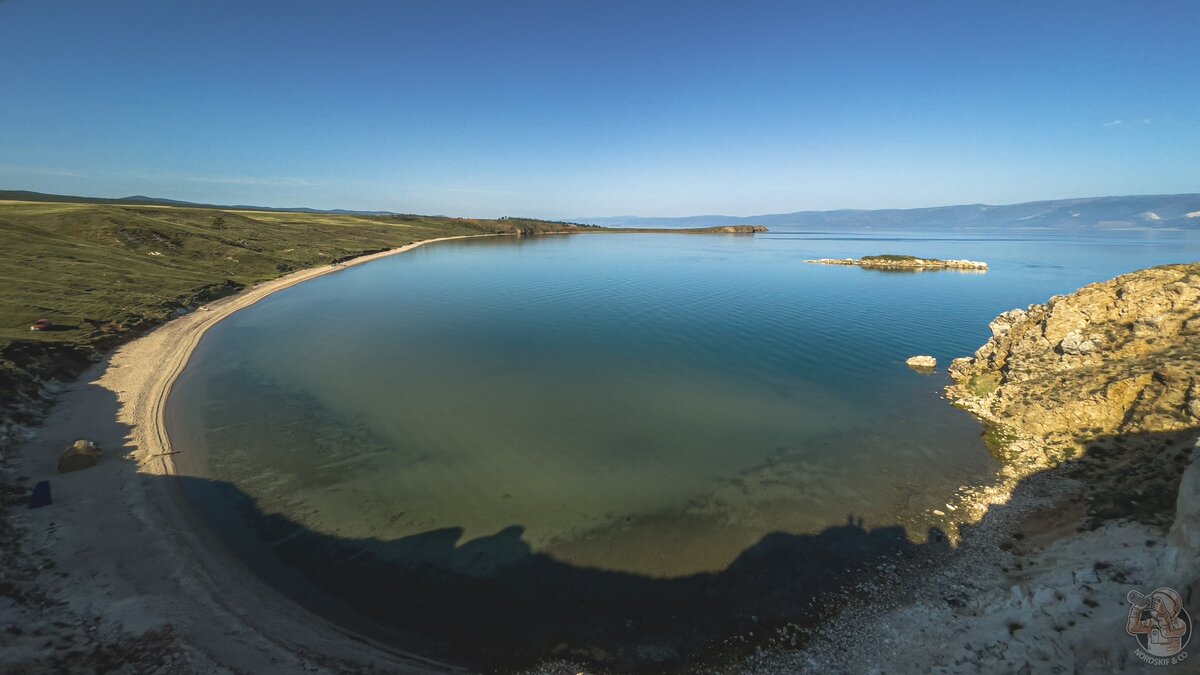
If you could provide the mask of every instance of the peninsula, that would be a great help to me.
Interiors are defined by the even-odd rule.
[[[865,268],[900,271],[928,271],[949,269],[958,270],[984,271],[988,270],[988,263],[968,260],[945,260],[929,258],[922,258],[910,255],[882,254],[883,255],[865,256],[859,259],[848,258],[842,259],[827,258],[808,260],[804,261],[813,264],[857,266]]]

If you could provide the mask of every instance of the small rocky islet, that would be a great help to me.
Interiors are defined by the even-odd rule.
[[[966,260],[947,260],[931,258],[923,258],[909,255],[889,254],[880,255],[866,256],[858,259],[850,258],[826,258],[806,260],[805,262],[813,264],[856,266],[864,268],[894,271],[917,271],[954,270],[985,271],[989,268],[986,262]]]

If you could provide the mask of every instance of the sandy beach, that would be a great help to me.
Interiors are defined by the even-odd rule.
[[[111,390],[121,394],[121,421],[135,429],[132,446],[138,450],[134,456],[143,472],[154,474],[175,474],[174,453],[165,425],[165,407],[173,384],[186,367],[194,350],[208,330],[229,316],[277,292],[308,280],[411,250],[429,244],[458,239],[501,235],[466,235],[423,240],[401,247],[363,256],[330,266],[306,269],[255,286],[245,291],[203,306],[195,311],[171,322],[117,351],[110,360],[111,366],[121,372],[106,373],[99,383],[113,383]]]
[[[20,511],[14,519],[31,534],[32,568],[45,595],[36,606],[0,603],[0,623],[21,628],[8,631],[0,657],[0,669],[36,672],[95,667],[97,651],[110,650],[113,662],[138,664],[137,672],[361,672],[444,672],[447,667],[368,643],[309,613],[265,586],[230,558],[191,515],[173,475],[176,471],[173,449],[164,425],[164,411],[172,386],[206,332],[220,321],[274,293],[311,279],[436,242],[468,237],[447,237],[426,240],[330,266],[303,270],[261,284],[188,313],[123,346],[56,394],[57,404],[41,426],[34,429],[16,462],[16,474],[32,482],[50,480],[54,501],[50,507]],[[105,454],[96,468],[60,475],[54,470],[60,451],[77,438],[92,439]],[[70,572],[46,572],[68,562]]]

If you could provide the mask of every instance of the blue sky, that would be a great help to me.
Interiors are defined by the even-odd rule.
[[[0,0],[0,187],[99,196],[149,195],[208,202],[389,210],[452,215],[570,217],[613,215],[757,214],[812,209],[910,207],[972,202],[1003,203],[1065,197],[1200,191],[1200,2],[729,2],[357,2]]]

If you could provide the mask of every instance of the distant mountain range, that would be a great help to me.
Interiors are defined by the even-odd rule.
[[[769,228],[791,228],[825,230],[868,229],[991,229],[995,228],[1150,229],[1200,229],[1200,194],[1183,194],[1084,198],[1032,202],[1010,205],[989,205],[979,204],[907,209],[809,211],[741,217],[716,215],[669,218],[626,216],[577,219],[581,222],[611,227],[689,228],[734,225],[763,225]]]
[[[284,208],[238,205],[218,205],[149,197],[139,195],[120,198],[100,198],[50,194],[19,190],[0,190],[0,200],[48,202],[161,206],[231,210],[316,213],[351,215],[371,215],[378,216],[401,215],[388,211],[362,211],[338,209],[325,210],[302,207]]]
[[[1200,229],[1200,194],[1098,197],[1031,202],[1009,205],[991,205],[977,204],[906,209],[808,211],[740,217],[736,216],[710,215],[679,217],[651,217],[625,216],[571,219],[575,222],[613,227],[662,228],[698,228],[743,225],[762,225],[771,228],[794,228],[810,230],[902,229],[1039,229],[1056,228],[1089,229]],[[49,194],[18,190],[0,190],[0,200],[83,203],[99,203],[239,210],[384,216],[401,215],[391,211],[325,210],[300,207],[284,208],[241,205],[216,205],[142,196],[118,198],[99,198]]]

